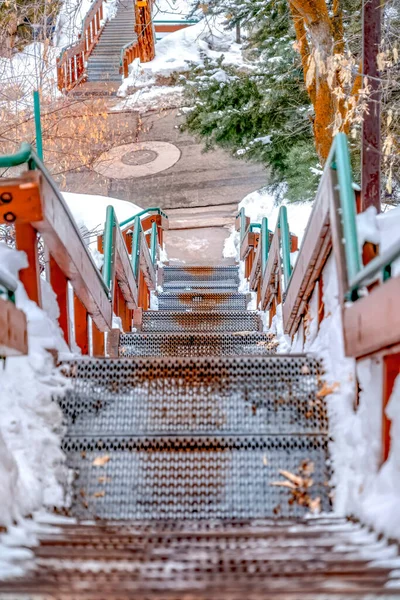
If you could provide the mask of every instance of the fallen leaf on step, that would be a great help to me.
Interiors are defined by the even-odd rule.
[[[303,478],[288,471],[284,470],[279,470],[279,474],[280,474],[288,479],[296,486],[301,486],[303,482]]]
[[[320,497],[316,497],[315,499],[310,499],[309,502],[308,507],[309,507],[312,514],[319,514],[321,511],[321,501]]]
[[[263,462],[264,466],[267,466],[268,464],[268,460],[267,456],[264,455],[263,458]]]
[[[102,484],[108,483],[111,482],[111,477],[104,476],[100,476],[99,478],[98,476],[98,482]]]
[[[232,332],[232,334],[230,335],[237,336],[244,336],[249,335],[254,333],[254,331],[240,331],[238,332]]]
[[[340,387],[340,383],[339,382],[335,382],[331,385],[326,382],[324,382],[321,388],[317,393],[316,395],[318,398],[322,398],[334,392]]]
[[[84,498],[86,495],[86,491],[82,488],[80,491],[80,496]]]
[[[95,458],[93,462],[93,466],[103,466],[110,461],[110,457],[107,455],[104,456]]]
[[[297,486],[289,481],[275,481],[270,483],[271,486],[284,487],[285,487],[292,489],[297,489]]]
[[[96,492],[92,495],[96,498],[100,498],[105,496],[105,491],[99,491],[101,492]]]
[[[310,374],[310,370],[308,366],[309,365],[303,365],[301,369],[302,374]]]
[[[86,458],[86,451],[82,451],[81,454],[81,458],[84,459]]]

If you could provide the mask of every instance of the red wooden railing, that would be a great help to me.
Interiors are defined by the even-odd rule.
[[[36,170],[28,170],[18,177],[0,179],[0,196],[7,199],[7,203],[0,203],[0,224],[13,224],[15,228],[16,247],[27,254],[29,267],[20,271],[20,278],[30,299],[42,307],[40,272],[38,248],[38,234],[40,235],[49,258],[49,279],[57,298],[60,311],[59,323],[67,343],[71,348],[72,340],[72,324],[68,288],[72,286],[74,298],[73,304],[75,339],[83,354],[89,354],[91,338],[93,355],[102,356],[105,352],[105,333],[113,331],[113,312],[120,316],[124,330],[129,331],[133,322],[141,316],[142,309],[147,309],[149,304],[149,290],[155,289],[156,283],[155,262],[151,258],[145,235],[146,229],[141,230],[141,243],[138,247],[139,257],[138,270],[135,276],[132,267],[130,237],[128,231],[121,230],[115,218],[110,239],[110,280],[106,282],[96,265],[66,204],[56,185],[46,169],[29,145],[24,144],[18,154],[0,160],[1,166],[13,166],[25,164]],[[165,221],[157,220],[158,235],[154,235],[155,244],[163,237],[160,229],[166,225]],[[142,222],[144,228],[151,216],[145,214]],[[0,304],[0,319],[2,314],[4,306]],[[7,300],[7,311],[12,308]]]
[[[64,49],[57,61],[57,71],[58,87],[61,92],[68,92],[81,82],[85,77],[85,64],[88,57],[97,43],[104,26],[103,19],[103,0],[95,0],[91,6],[83,22],[82,29],[79,41]]]

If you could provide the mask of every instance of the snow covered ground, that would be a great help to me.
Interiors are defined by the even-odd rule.
[[[311,352],[322,358],[326,371],[325,378],[327,387],[333,391],[326,398],[328,409],[330,433],[332,437],[330,450],[333,467],[334,509],[340,515],[353,515],[387,537],[400,539],[400,514],[398,508],[400,494],[400,379],[398,375],[386,413],[392,423],[390,456],[381,467],[382,411],[382,360],[369,358],[358,361],[345,357],[344,348],[342,317],[335,260],[331,253],[323,272],[323,298],[325,316],[318,329],[318,292],[314,291],[310,301],[310,309],[293,340],[283,333],[281,306],[274,317],[271,330],[276,333],[279,341],[279,352]],[[380,244],[381,252],[386,250],[398,237],[400,222],[400,207],[377,216],[373,208],[358,216],[359,246],[366,240]],[[360,391],[357,399],[357,383]]]

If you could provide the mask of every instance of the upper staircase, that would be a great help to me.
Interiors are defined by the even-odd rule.
[[[89,82],[98,81],[121,81],[121,75],[120,71],[121,63],[121,51],[126,44],[137,43],[137,36],[135,32],[135,16],[134,5],[131,0],[120,0],[117,6],[117,12],[115,16],[107,22],[93,51],[89,57],[87,63],[87,79]]]

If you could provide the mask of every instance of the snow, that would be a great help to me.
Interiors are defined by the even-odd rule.
[[[278,352],[306,352],[317,355],[323,360],[325,371],[324,379],[329,386],[337,384],[337,389],[326,397],[330,432],[330,453],[333,469],[332,484],[334,488],[334,511],[341,516],[354,516],[389,538],[400,540],[400,515],[398,508],[400,493],[400,375],[396,379],[392,395],[385,412],[392,423],[390,455],[387,461],[381,466],[382,406],[383,373],[381,358],[371,357],[357,361],[345,356],[344,347],[342,316],[335,259],[332,253],[326,262],[323,272],[323,298],[325,315],[318,328],[318,290],[315,289],[309,303],[307,319],[303,320],[292,342],[282,331],[282,307],[278,305],[277,314],[273,319],[272,328],[279,342]],[[400,210],[394,209],[379,215],[371,208],[356,218],[360,251],[365,240],[379,245],[382,252],[399,238]]]
[[[312,203],[296,203],[285,201],[278,205],[272,195],[264,190],[258,190],[247,195],[238,205],[238,211],[244,207],[246,216],[249,217],[252,223],[261,223],[263,217],[268,218],[268,226],[269,230],[275,231],[279,213],[280,206],[287,206],[288,221],[290,232],[296,235],[298,238],[300,246],[312,209]],[[225,240],[223,252],[223,257],[227,258],[232,257],[238,261],[240,252],[240,235],[233,226],[230,230],[230,236]],[[293,260],[295,256],[290,257]]]
[[[102,232],[106,218],[106,210],[108,205],[113,206],[119,223],[129,218],[142,211],[142,208],[137,205],[130,202],[100,195],[94,195],[63,192],[63,196],[79,227],[91,231],[95,229]]]
[[[138,90],[116,105],[111,110],[114,112],[129,110],[146,111],[181,107],[183,100],[183,86],[162,86],[150,87],[146,87]],[[128,88],[128,84],[123,84],[119,90],[119,95],[123,96]]]
[[[54,365],[53,356],[46,350],[53,349],[63,352],[68,351],[56,319],[58,315],[54,295],[49,285],[45,281],[42,289],[44,305],[49,310],[49,314],[28,299],[22,284],[18,281],[16,293],[16,306],[27,314],[29,355],[21,357],[9,357],[0,366],[0,387],[1,391],[0,418],[0,525],[10,528],[15,521],[24,532],[27,525],[23,517],[45,507],[62,506],[64,499],[64,487],[67,477],[64,454],[61,450],[62,422],[62,412],[54,399],[63,395],[69,383]],[[19,270],[27,266],[26,255],[0,243],[0,260],[3,270],[8,272],[10,278],[17,280]],[[13,553],[4,549],[8,538],[0,537],[0,577],[9,574],[18,574],[18,566],[7,568],[7,558],[13,558]]]
[[[156,76],[168,77],[173,73],[178,73],[188,71],[189,62],[202,65],[204,56],[215,60],[224,55],[223,64],[244,65],[241,45],[235,42],[235,32],[225,30],[225,19],[221,17],[206,17],[194,25],[182,29],[166,36],[156,43],[156,55],[154,60],[143,64],[136,63],[130,70],[128,77],[124,81],[118,92],[118,96],[125,96],[130,88],[137,88],[156,84]]]
[[[162,21],[168,21],[176,23],[178,22],[187,20],[192,8],[192,2],[189,0],[155,0],[153,11],[153,22]]]

